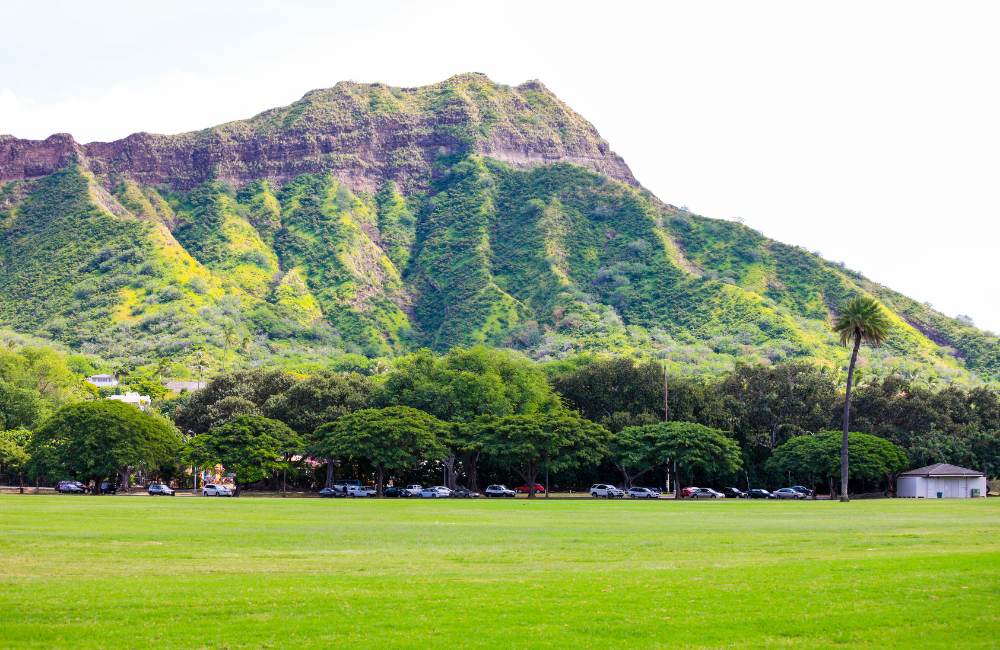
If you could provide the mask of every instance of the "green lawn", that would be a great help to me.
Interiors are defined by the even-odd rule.
[[[997,648],[1000,629],[1000,499],[961,501],[895,500],[855,502],[645,502],[592,500],[388,501],[176,498],[0,495],[0,647],[133,648],[657,648],[890,647]]]

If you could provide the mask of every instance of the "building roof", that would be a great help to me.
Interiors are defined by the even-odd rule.
[[[91,376],[87,377],[87,379],[95,379],[99,378],[104,379],[115,379],[115,375],[105,374],[96,374]]]
[[[899,474],[900,477],[910,476],[925,477],[977,476],[984,476],[984,473],[974,470],[943,463],[938,463],[932,465],[912,470]]]
[[[206,387],[207,381],[198,382],[194,381],[171,381],[166,383],[166,388],[170,389],[174,394],[178,394],[182,389],[186,389],[189,393]]]

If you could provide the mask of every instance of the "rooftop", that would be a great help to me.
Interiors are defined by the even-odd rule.
[[[899,474],[900,477],[909,476],[935,477],[956,476],[985,476],[982,472],[970,469],[943,463],[938,463],[932,465],[912,470]]]

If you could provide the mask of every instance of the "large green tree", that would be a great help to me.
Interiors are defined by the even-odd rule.
[[[669,422],[623,430],[624,434],[641,439],[648,437],[655,441],[654,459],[662,464],[676,463],[675,494],[679,495],[679,477],[691,478],[699,473],[706,476],[717,476],[731,474],[741,468],[743,464],[738,444],[719,430],[710,428],[700,424],[687,422]]]
[[[477,429],[483,452],[498,460],[520,476],[526,482],[529,498],[534,498],[537,476],[542,469],[560,471],[599,463],[608,452],[609,432],[599,425],[565,411],[560,412],[524,415],[512,415],[501,418],[486,416],[479,418],[474,425]]]
[[[450,451],[447,442],[448,424],[421,410],[403,406],[393,406],[380,409],[367,409],[346,415],[334,422],[323,425],[316,430],[319,451],[327,458],[362,459],[372,462],[378,473],[377,495],[382,496],[386,470],[410,468],[421,460],[434,460],[446,457]]]
[[[266,478],[277,471],[288,468],[287,455],[302,450],[304,443],[294,431],[282,422],[260,416],[245,415],[240,416],[225,424],[211,429],[208,433],[196,436],[185,447],[183,457],[190,464],[202,467],[222,466],[226,472],[235,474],[236,497],[246,486]]]
[[[551,412],[560,408],[559,401],[537,366],[503,351],[479,347],[470,349],[454,349],[441,358],[426,349],[397,360],[373,399],[380,405],[404,405],[422,410],[444,421],[459,425],[467,425],[484,415],[502,417],[509,415]],[[478,427],[458,426],[455,451],[445,459],[449,487],[455,488],[454,462],[459,458],[463,462],[469,489],[477,490],[477,465],[482,446],[477,437]]]
[[[767,463],[769,471],[789,473],[801,480],[810,480],[814,491],[817,481],[832,480],[841,473],[842,462],[841,453],[841,432],[823,431],[813,435],[806,435],[795,438],[778,447]],[[895,474],[907,468],[908,462],[905,452],[893,443],[873,435],[851,432],[849,448],[849,470],[852,478],[873,482],[884,479],[891,488]]]
[[[326,370],[319,372],[292,386],[283,393],[273,396],[264,404],[263,411],[266,416],[283,421],[304,438],[310,453],[322,458],[317,452],[314,431],[321,425],[335,421],[343,416],[370,406],[373,383],[369,377],[354,373],[343,373]],[[331,486],[333,475],[333,463],[327,458],[326,488]]]
[[[273,397],[283,393],[300,381],[290,374],[280,370],[253,369],[226,372],[213,377],[204,388],[194,393],[188,402],[173,411],[173,420],[182,431],[201,434],[243,415],[263,415],[264,405]]]
[[[646,426],[633,426],[624,428],[617,432],[612,434],[609,447],[609,459],[616,469],[621,473],[626,490],[632,487],[635,480],[663,463],[658,454],[657,437],[655,433],[657,429]]]
[[[96,400],[63,406],[34,431],[28,450],[32,457],[28,473],[35,476],[43,475],[52,478],[93,479],[99,488],[101,482],[119,472],[122,468],[135,467],[142,464],[152,468],[172,460],[183,443],[180,433],[165,419],[148,414],[131,405],[112,400]],[[99,496],[100,488],[93,492]]]
[[[23,478],[25,469],[30,459],[27,448],[32,432],[25,430],[0,430],[0,475],[9,472],[17,472],[19,481],[20,493],[24,492]]]
[[[848,501],[847,487],[849,468],[849,423],[852,385],[858,352],[862,343],[875,347],[879,347],[888,340],[892,326],[890,319],[876,299],[866,296],[860,296],[842,305],[839,309],[839,314],[834,320],[832,328],[833,332],[839,335],[840,344],[845,347],[853,346],[847,378],[843,422],[841,460],[841,501]]]

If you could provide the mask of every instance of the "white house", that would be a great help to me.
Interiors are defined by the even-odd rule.
[[[115,387],[119,385],[119,382],[115,376],[107,374],[98,374],[96,375],[85,377],[85,381],[91,383],[99,388],[106,387]]]
[[[144,410],[151,404],[151,400],[149,396],[139,394],[135,392],[128,392],[124,395],[111,395],[106,398],[134,405]]]
[[[958,498],[985,497],[987,493],[987,479],[982,472],[943,463],[939,463],[899,474],[897,480],[897,496],[908,498],[937,498],[940,492],[941,498]]]

